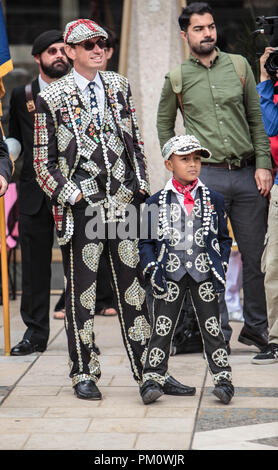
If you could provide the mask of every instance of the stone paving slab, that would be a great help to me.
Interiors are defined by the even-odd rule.
[[[19,434],[11,433],[13,434],[9,434],[1,435],[0,444],[0,450],[22,450],[24,447],[29,437],[29,434]]]
[[[5,400],[1,405],[4,408],[41,408],[41,407],[45,408],[61,406],[65,407],[74,408],[77,404],[78,401],[78,407],[99,407],[101,402],[99,401],[90,401],[89,405],[87,401],[77,400],[73,393],[69,394],[69,396],[32,396],[28,395],[19,397],[12,392]]]
[[[73,432],[52,434],[54,432],[43,434],[38,432],[37,434],[32,433],[27,441],[24,445],[24,450],[98,450],[102,449],[117,450],[125,450],[134,448],[136,441],[136,434],[118,433],[81,433]]]
[[[51,319],[51,332],[49,345],[46,352],[23,357],[8,357],[0,349],[0,450],[27,450],[175,450],[184,451],[188,449],[201,450],[210,449],[277,450],[278,432],[278,363],[265,366],[251,365],[251,358],[259,350],[238,343],[237,339],[242,323],[231,323],[234,331],[231,343],[232,351],[230,358],[236,390],[236,395],[229,406],[222,405],[212,393],[213,385],[202,354],[189,354],[170,357],[169,370],[177,379],[188,385],[197,387],[196,395],[192,397],[163,396],[154,404],[147,406],[143,405],[138,388],[131,375],[129,364],[121,339],[118,318],[99,317],[95,317],[96,341],[101,350],[100,358],[102,374],[99,384],[104,399],[100,401],[88,401],[77,399],[74,395],[68,373],[68,359],[65,330],[62,322]],[[12,345],[21,339],[25,328],[18,314],[20,298],[11,303],[11,327]],[[57,300],[57,296],[51,296],[51,312]],[[0,327],[0,348],[3,343],[3,331]]]
[[[222,408],[217,408],[218,402],[214,408],[202,408],[199,414],[196,431],[204,431],[216,429],[230,428],[242,425],[278,422],[278,409],[268,408],[256,408],[256,406],[252,408],[235,408],[222,406]]]
[[[229,428],[212,430],[204,432],[197,432],[194,437],[193,445],[193,449],[201,449],[205,450],[210,449],[222,449],[233,450],[237,449],[241,450],[251,448],[252,450],[259,449],[270,450],[273,446],[261,446],[253,442],[255,440],[268,438],[277,438],[278,434],[278,422],[270,422],[272,423],[254,424],[246,426],[234,426]]]
[[[136,450],[166,450],[181,450],[188,449],[190,444],[191,437],[191,433],[184,433],[186,432],[178,433],[173,433],[169,432],[161,433],[157,432],[151,439],[149,433],[141,433],[138,437],[135,447]]]
[[[24,433],[30,433],[34,434],[39,433],[51,433],[55,434],[57,433],[80,432],[85,433],[88,429],[90,425],[90,418],[18,418],[0,418],[0,438],[2,434],[11,434],[14,432],[15,434]]]
[[[24,407],[18,408],[12,408],[6,407],[8,408],[1,407],[0,410],[0,419],[5,418],[19,418],[17,419],[26,418],[41,418],[45,415],[46,411],[46,408],[22,408]]]
[[[58,395],[62,387],[60,385],[58,386],[27,386],[29,385],[22,386],[20,381],[20,385],[17,386],[13,391],[13,396],[49,396],[53,395],[54,396]]]
[[[135,419],[142,418],[146,415],[147,411],[143,407],[139,408],[141,409],[128,406],[108,407],[91,407],[87,405],[85,408],[81,407],[68,408],[58,407],[49,407],[45,413],[45,418],[60,418],[58,417],[67,418],[75,417],[80,418],[101,418],[105,419],[107,418],[111,419],[116,418],[118,419],[123,418],[128,418]]]
[[[88,432],[97,432],[95,431],[106,433],[116,432],[135,433],[173,433],[186,432],[191,433],[194,425],[194,415],[190,418],[151,418],[147,417],[141,418],[109,418],[103,419],[102,417],[93,419],[88,429]]]

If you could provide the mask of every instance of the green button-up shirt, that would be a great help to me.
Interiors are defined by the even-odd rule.
[[[218,54],[210,68],[205,67],[198,59],[191,55],[181,66],[182,74],[182,99],[184,114],[184,124],[186,134],[195,135],[200,141],[203,146],[208,148],[212,153],[211,163],[217,163],[225,161],[240,166],[240,161],[244,158],[256,157],[256,168],[271,169],[270,143],[263,126],[258,94],[256,90],[256,85],[253,73],[246,59],[246,73],[245,84],[243,85],[228,54],[218,50]],[[161,96],[158,110],[157,121],[158,134],[161,147],[175,134],[174,130],[178,106],[177,94],[173,92],[169,74],[167,74]]]

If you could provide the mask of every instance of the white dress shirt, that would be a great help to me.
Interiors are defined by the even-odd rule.
[[[180,193],[174,186],[171,178],[166,184],[165,188],[163,189],[172,191],[175,193],[180,204],[187,216],[188,214],[188,213],[184,204],[184,194]],[[192,197],[195,201],[196,194],[198,187],[203,186],[205,185],[200,181],[199,177],[198,180],[197,184],[194,189],[190,192],[192,196]]]
[[[105,105],[105,92],[103,84],[98,70],[92,82],[96,83],[94,88],[96,96],[99,109],[102,117],[103,117],[104,113]],[[89,105],[89,88],[88,84],[90,83],[90,80],[81,75],[74,69],[73,68],[73,73],[74,79],[76,84],[82,92],[83,96]]]
[[[39,73],[38,79],[40,91],[41,92],[50,84],[48,83],[42,79],[41,75]]]

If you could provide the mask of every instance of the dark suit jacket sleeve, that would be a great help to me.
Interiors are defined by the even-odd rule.
[[[0,173],[6,180],[8,183],[10,180],[12,175],[13,167],[8,151],[6,144],[4,143],[2,133],[0,129]]]
[[[57,125],[46,101],[39,94],[36,103],[36,109],[34,129],[34,161],[33,161],[38,183],[45,192],[54,202],[65,206],[68,202],[70,195],[78,188],[74,183],[63,175],[58,165],[58,155],[56,131]]]
[[[218,216],[218,239],[219,243],[222,263],[228,264],[229,262],[230,252],[232,243],[232,239],[230,238],[227,223],[227,217],[225,209],[224,200],[223,196],[220,194],[218,194],[216,200],[215,198],[216,209]]]
[[[156,247],[156,243],[154,237],[157,231],[157,225],[158,221],[154,221],[152,216],[158,213],[154,210],[152,213],[152,207],[158,207],[151,204],[150,205],[146,203],[142,216],[141,229],[140,234],[140,238],[138,246],[139,250],[141,266],[144,274],[148,271],[148,268],[152,266],[157,260]]]
[[[9,137],[13,137],[16,139],[23,145],[23,141],[21,132],[21,128],[17,111],[18,107],[17,102],[20,99],[18,89],[14,89],[12,92],[10,102],[9,124]]]

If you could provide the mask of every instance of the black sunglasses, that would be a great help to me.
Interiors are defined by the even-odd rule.
[[[107,44],[105,40],[101,39],[99,39],[99,40],[95,42],[89,40],[76,44],[82,47],[87,51],[91,51],[95,48],[96,44],[99,48],[103,49],[107,47]]]
[[[51,47],[47,50],[48,54],[53,56],[57,54],[57,52],[61,52],[64,56],[65,55],[65,51],[63,45],[61,48],[53,47]]]

